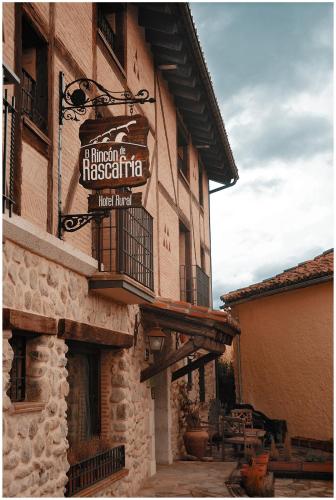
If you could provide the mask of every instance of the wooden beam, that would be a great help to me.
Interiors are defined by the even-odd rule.
[[[8,308],[3,308],[3,329],[20,330],[41,334],[50,335],[57,335],[57,323],[56,319],[40,315],[22,311]]]
[[[64,339],[81,341],[119,348],[128,348],[133,346],[133,336],[127,333],[113,330],[65,319],[60,319],[58,326],[58,336]]]
[[[172,381],[174,381],[187,374],[216,359],[219,355],[219,354],[211,352],[201,357],[189,364],[177,370],[172,373]]]
[[[225,344],[224,344],[212,339],[195,337],[193,340],[193,343],[200,348],[207,350],[210,352],[215,353],[219,355],[224,353],[226,348]]]
[[[150,305],[147,310],[145,304],[142,308],[142,316],[145,323],[154,324],[158,323],[160,327],[169,329],[192,336],[201,336],[216,340],[219,332],[221,332],[229,337],[225,343],[231,343],[231,339],[234,335],[232,328],[227,324],[217,322],[212,319],[200,319],[191,317],[187,317],[182,314],[170,310],[150,309]]]
[[[194,341],[190,340],[179,349],[175,351],[169,353],[164,359],[160,359],[154,364],[141,371],[140,378],[140,382],[143,382],[164,370],[170,366],[196,351],[199,347],[195,345]]]

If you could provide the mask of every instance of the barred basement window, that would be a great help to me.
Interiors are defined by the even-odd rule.
[[[10,387],[8,391],[8,394],[12,402],[21,402],[25,400],[25,394],[26,360],[26,339],[24,336],[13,334],[13,337],[9,341],[10,344],[14,352],[14,356],[10,373]]]

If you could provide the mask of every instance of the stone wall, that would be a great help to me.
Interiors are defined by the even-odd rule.
[[[100,326],[132,333],[137,306],[125,306],[116,304],[89,293],[87,281],[85,277],[35,254],[7,240],[4,245],[4,271],[3,298],[4,306],[58,318],[63,317]],[[126,496],[135,492],[148,474],[149,453],[152,436],[149,436],[149,413],[151,399],[150,390],[146,384],[140,384],[140,368],[146,366],[144,359],[144,338],[141,334],[137,347],[117,352],[104,351],[102,358],[102,383],[103,387],[102,424],[105,435],[116,444],[126,444],[126,467],[131,470],[128,477],[111,486],[114,495],[118,492]],[[21,437],[16,429],[17,423],[24,420],[39,425],[50,416],[49,395],[57,390],[47,384],[53,383],[58,364],[62,365],[61,373],[65,383],[67,374],[62,349],[67,350],[63,340],[40,336],[28,343],[33,346],[35,342],[41,342],[41,350],[48,351],[49,365],[42,370],[40,387],[48,402],[46,409],[31,416],[14,414],[8,396],[4,396],[6,414],[5,443],[5,483],[8,495],[15,496],[22,491],[28,496],[36,492],[37,496],[49,496],[56,493],[56,485],[51,492],[51,485],[60,483],[63,476],[63,484],[58,487],[57,494],[62,496],[68,468],[65,451],[64,460],[58,469],[64,472],[52,482],[48,476],[42,475],[42,482],[47,476],[49,485],[30,489],[26,486],[30,482],[39,484],[34,475],[32,480],[25,477],[34,471],[25,473],[31,468],[31,461],[36,458],[34,453],[22,472],[20,463]],[[4,367],[4,380],[8,383],[12,352],[8,339],[4,339],[5,362]],[[63,393],[62,400],[57,392],[51,406],[57,401],[63,411],[59,418],[63,419],[64,445],[67,431],[65,418],[66,404]],[[24,485],[10,482],[14,465],[25,480]],[[49,449],[53,446],[47,430],[45,434],[39,432],[36,438],[38,443],[49,443]],[[16,450],[6,457],[12,447],[12,442],[17,433]],[[27,437],[27,448],[34,448]],[[53,462],[49,457],[48,466]],[[57,467],[53,472],[53,478],[56,473]],[[111,491],[105,494],[111,496]],[[42,369],[43,362],[39,361]],[[58,449],[55,443],[56,454]]]
[[[18,496],[63,496],[68,466],[66,454],[68,446],[66,437],[67,433],[66,410],[65,396],[68,392],[67,375],[65,354],[67,350],[64,341],[51,336],[42,335],[28,340],[27,345],[27,365],[26,390],[30,408],[28,413],[27,403],[18,403],[12,404],[6,393],[9,383],[9,373],[12,365],[13,351],[9,343],[12,331],[5,331],[3,337],[3,415],[4,419],[3,428],[3,495],[11,497]]]

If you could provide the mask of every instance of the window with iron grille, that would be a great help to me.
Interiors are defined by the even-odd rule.
[[[10,372],[10,386],[8,392],[8,394],[12,402],[21,402],[25,400],[26,384],[25,385],[26,369],[26,339],[24,336],[13,333],[13,335],[9,342],[13,350],[14,354],[11,371]]]
[[[121,3],[105,2],[97,4],[97,22],[99,31],[103,38],[118,60],[122,67],[124,67],[124,53],[125,47],[124,38],[124,15],[125,5]]]
[[[94,241],[93,254],[102,265],[105,272],[125,274],[153,291],[154,285],[153,250],[153,220],[150,214],[143,208],[130,208],[121,210],[113,210],[108,218],[104,219],[101,224],[97,226]]]
[[[48,49],[46,42],[40,37],[26,17],[23,15],[22,22],[22,73],[21,86],[22,90],[21,99],[21,104],[22,112],[41,130],[46,133],[48,126],[48,61],[47,53]]]
[[[68,412],[68,441],[72,444],[88,440],[100,434],[100,352],[73,342],[69,342],[68,361],[67,365],[69,388],[70,386],[69,394],[67,398]]]

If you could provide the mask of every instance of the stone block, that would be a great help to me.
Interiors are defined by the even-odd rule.
[[[15,246],[13,252],[13,256],[12,254],[13,261],[20,264],[24,262],[24,251],[21,247]]]
[[[50,266],[49,265],[47,277],[47,281],[48,285],[54,288],[57,288],[59,283],[58,271],[54,268]]]
[[[113,386],[116,387],[128,388],[129,386],[127,375],[125,375],[120,373],[116,373],[112,375],[111,381]]]
[[[34,442],[33,446],[34,454],[37,456],[35,457],[40,457],[45,447],[45,442],[41,434],[38,434],[35,439]]]
[[[26,309],[29,310],[31,309],[32,297],[32,295],[30,291],[26,291],[24,297],[24,304]]]
[[[112,392],[110,400],[113,403],[118,403],[125,399],[126,399],[126,393],[123,389],[119,388],[117,388],[112,391]]]
[[[22,418],[18,421],[17,430],[18,435],[22,437],[22,438],[26,438],[28,436],[29,428],[29,424],[26,418]]]
[[[13,284],[9,282],[7,282],[3,284],[3,302],[4,306],[13,307],[14,305],[15,294],[15,290]]]
[[[38,431],[38,424],[36,420],[34,420],[30,423],[29,428],[29,435],[30,439],[33,439],[37,433]]]
[[[45,279],[40,278],[39,281],[39,289],[42,296],[48,297],[49,293],[49,289],[47,285],[47,283]]]
[[[8,275],[10,279],[14,285],[17,283],[18,279],[18,275],[16,266],[12,264],[11,263],[8,267]]]
[[[3,466],[4,470],[8,470],[13,469],[18,465],[19,461],[19,456],[13,451],[11,451],[8,455],[3,458]]]
[[[77,298],[79,294],[79,288],[78,281],[75,277],[71,276],[70,277],[69,283],[68,285],[68,289],[70,296],[73,300]]]
[[[30,286],[32,290],[36,290],[37,289],[38,279],[37,271],[34,269],[30,269],[29,274],[29,280]]]
[[[23,463],[27,463],[31,460],[32,456],[32,447],[31,442],[26,440],[23,444],[22,446],[21,455],[21,459]]]
[[[66,305],[68,293],[67,291],[67,287],[63,284],[61,287],[60,293],[61,299],[64,305],[65,303]]]
[[[41,313],[42,305],[41,297],[38,291],[37,290],[33,293],[32,300],[32,310],[38,313]]]

